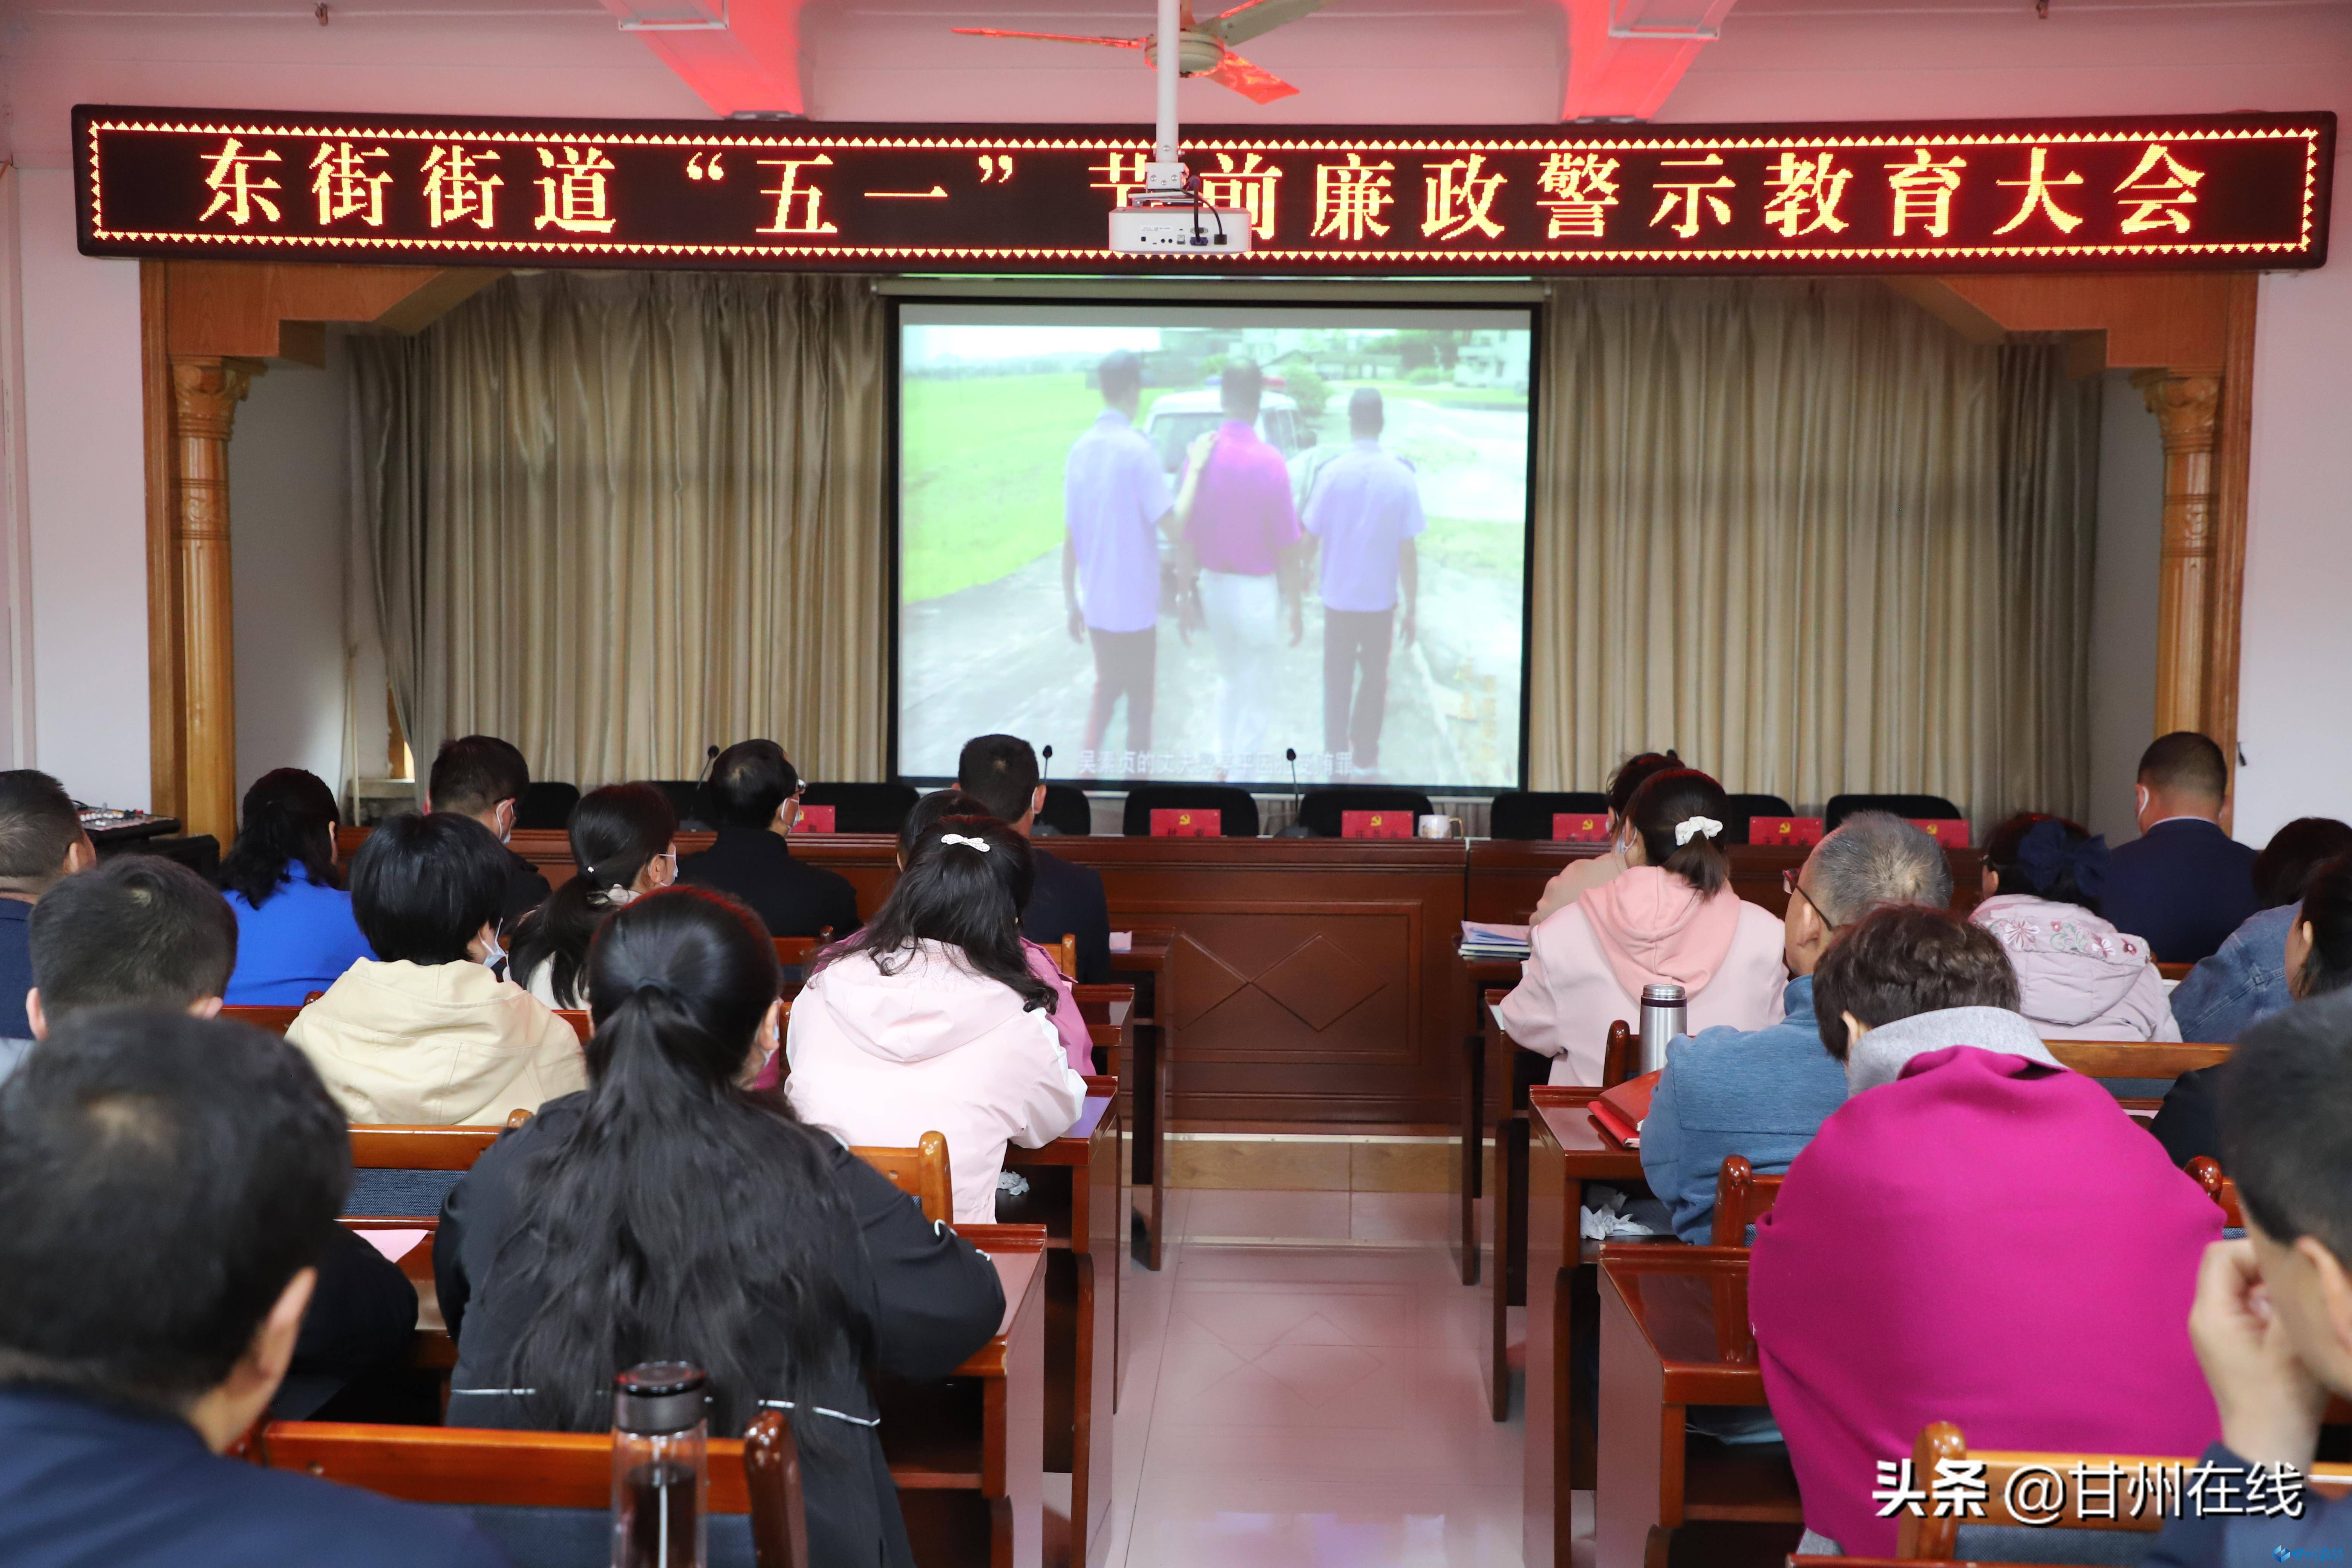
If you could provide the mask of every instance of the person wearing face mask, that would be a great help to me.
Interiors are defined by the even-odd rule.
[[[2291,999],[2297,1004],[2352,988],[2352,855],[2327,863],[2308,882],[2285,939],[2285,980]],[[2226,1064],[2185,1073],[2175,1081],[2149,1128],[2179,1165],[2202,1155],[2221,1159],[2224,1143],[2219,1092]]]
[[[569,1025],[485,963],[497,948],[496,922],[507,880],[507,852],[480,823],[453,813],[397,816],[376,827],[355,858],[351,880],[354,913],[377,958],[358,960],[320,998],[301,1009],[285,1038],[304,1052],[354,1124],[497,1125],[510,1113],[585,1087],[585,1068],[577,1037]]]
[[[2151,742],[2141,760],[2136,791],[2140,837],[2113,849],[2101,910],[2118,930],[2146,940],[2158,963],[2198,963],[2211,954],[2259,906],[2253,884],[2254,849],[2233,840],[2219,822],[2229,795],[2226,760],[2215,742],[2193,731],[2177,731]]]
[[[581,799],[567,826],[577,873],[520,922],[512,951],[511,977],[548,1007],[586,1008],[586,958],[591,940],[611,912],[677,880],[676,814],[664,792],[648,784],[635,783],[598,788]]]
[[[1651,776],[1684,766],[1671,749],[1665,753],[1643,752],[1624,761],[1612,779],[1607,791],[1610,847],[1603,855],[1572,861],[1549,881],[1529,922],[1538,925],[1557,911],[1642,862],[1639,836],[1632,830],[1627,816],[1633,795]]]
[[[520,800],[531,784],[528,766],[520,750],[505,740],[485,735],[468,735],[442,744],[427,780],[428,810],[470,817],[489,830],[502,847],[510,841]],[[501,934],[514,932],[522,917],[549,898],[550,882],[529,860],[509,849],[497,926]]]

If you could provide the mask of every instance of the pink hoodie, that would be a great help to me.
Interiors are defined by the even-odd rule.
[[[1749,1269],[1749,1309],[1765,1388],[1800,1482],[1806,1524],[1851,1555],[1892,1556],[1897,1521],[1874,1516],[1878,1461],[1907,1458],[1924,1425],[1955,1422],[1973,1448],[2196,1457],[2218,1436],[2218,1415],[2188,1340],[2187,1321],[2203,1247],[2221,1237],[2221,1212],[2095,1080],[2023,1057],[1957,1045],[1912,1058],[1895,1081],[1863,1090],[1830,1117],[1790,1168],[1775,1206],[1759,1221]]]
[[[1530,932],[1532,951],[1518,985],[1497,1009],[1497,1016],[1519,1047],[1555,1058],[1549,1079],[1555,1084],[1597,1084],[1611,1022],[1638,1023],[1640,989],[1651,983],[1681,983],[1689,994],[1689,1031],[1721,1025],[1753,1030],[1779,1021],[1786,982],[1781,921],[1725,889],[1706,899],[1679,877],[1657,868],[1635,866],[1549,916]]]
[[[1039,1148],[1068,1130],[1085,1108],[1086,1085],[1072,1069],[1054,1025],[1042,1011],[1024,1010],[1023,998],[1004,984],[971,970],[960,949],[923,941],[902,970],[887,975],[862,952],[839,960],[815,974],[793,1002],[785,1044],[787,1096],[801,1117],[856,1146],[913,1147],[926,1131],[940,1131],[948,1140],[957,1223],[993,1223],[997,1184],[1008,1143]]]
[[[1052,984],[1059,1000],[1053,1016],[1056,1033],[1066,1049],[1071,1068],[1083,1077],[1094,1073],[1092,1037],[1074,999],[1072,983],[1065,977],[1050,953],[1038,944],[1024,939],[1023,945],[1031,974]]]

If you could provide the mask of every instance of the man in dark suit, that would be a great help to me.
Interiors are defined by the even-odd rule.
[[[1109,922],[1103,880],[1096,871],[1063,859],[1033,842],[1034,889],[1023,920],[1023,935],[1040,945],[1053,946],[1067,935],[1076,936],[1077,984],[1110,984]],[[1035,752],[1025,740],[1004,734],[990,734],[969,741],[959,757],[958,785],[985,805],[989,812],[1027,837],[1045,799]]]
[[[13,1565],[110,1564],[111,1568],[246,1568],[257,1563],[333,1563],[359,1568],[493,1568],[503,1557],[469,1525],[431,1510],[219,1456],[263,1414],[287,1369],[318,1276],[313,1262],[346,1194],[351,1166],[345,1119],[300,1051],[250,1027],[152,1011],[98,1009],[67,1020],[28,1059],[0,1102],[0,1553]]]
[[[2256,850],[2233,841],[2218,822],[2227,795],[2228,775],[2223,755],[2214,741],[2193,731],[2177,731],[2154,741],[2142,756],[2137,786],[2137,819],[2142,837],[2114,849],[2100,911],[2121,931],[2145,939],[2158,963],[2197,963],[2210,955],[2259,907],[2252,876]]]
[[[35,769],[0,771],[0,1068],[13,1064],[32,1035],[24,1001],[33,983],[27,928],[37,901],[64,878],[95,864],[96,855],[72,801],[57,779]]]
[[[530,784],[528,766],[519,749],[504,740],[486,735],[471,735],[443,743],[428,776],[428,810],[471,816],[490,830],[503,846],[509,843],[520,802]],[[523,915],[537,908],[551,893],[549,881],[529,860],[509,849],[510,867],[499,920],[500,935],[510,935]]]
[[[774,741],[752,739],[729,747],[714,762],[707,792],[718,832],[710,848],[684,858],[678,867],[679,880],[712,888],[738,899],[758,913],[774,936],[816,937],[827,931],[836,940],[856,931],[861,925],[854,887],[839,874],[798,860],[790,851],[788,840],[798,814],[802,782],[793,763]]]

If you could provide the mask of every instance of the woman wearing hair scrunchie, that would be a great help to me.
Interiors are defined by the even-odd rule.
[[[991,1223],[1006,1146],[1040,1147],[1066,1131],[1085,1108],[1086,1080],[1072,1069],[1055,1026],[1057,990],[1030,971],[1017,923],[1034,876],[1027,841],[994,818],[949,815],[920,831],[889,897],[862,931],[818,954],[792,1011],[786,1042],[786,1092],[800,1116],[854,1144],[906,1147],[933,1130],[947,1137],[957,1223]]]
[[[1715,1026],[1757,1030],[1780,1019],[1786,980],[1782,921],[1731,891],[1722,834],[1732,811],[1717,782],[1696,770],[1676,769],[1652,774],[1633,795],[1624,814],[1627,868],[1535,924],[1520,984],[1497,1009],[1497,1016],[1517,1046],[1551,1058],[1550,1083],[1597,1085],[1611,1022],[1638,1023],[1640,993],[1648,984],[1677,983],[1687,994],[1689,1032]]]
[[[650,784],[633,783],[600,787],[582,798],[573,810],[567,830],[576,873],[519,924],[511,957],[510,976],[550,1008],[585,1008],[588,951],[595,931],[614,911],[677,879],[676,813],[665,793]]]
[[[2119,930],[2097,912],[2108,869],[2108,852],[2103,837],[2053,815],[2026,812],[1998,826],[1986,843],[1982,900],[1970,917],[1999,938],[2020,978],[2022,1013],[2050,1038],[2177,1041],[2182,1038],[2147,942]]]

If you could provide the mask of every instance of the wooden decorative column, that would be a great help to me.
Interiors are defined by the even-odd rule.
[[[2148,369],[2136,372],[2131,379],[2159,423],[2165,461],[2155,726],[2159,735],[2179,730],[2208,731],[2210,702],[2209,638],[2215,602],[2215,452],[2222,384],[2218,371]]]
[[[236,405],[247,395],[252,376],[267,368],[256,360],[219,356],[173,354],[171,359],[172,412],[176,492],[172,511],[172,534],[180,591],[181,647],[184,700],[184,821],[187,833],[215,835],[225,847],[234,835],[236,819],[234,638],[228,461]]]

